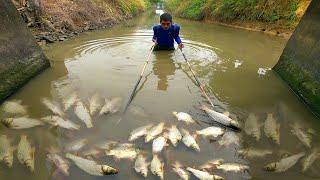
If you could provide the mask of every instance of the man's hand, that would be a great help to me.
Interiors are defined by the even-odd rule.
[[[154,42],[154,45],[157,45],[157,40],[155,39],[151,40]]]
[[[178,48],[182,50],[183,47],[184,49],[184,45],[185,44],[182,43],[178,44]]]

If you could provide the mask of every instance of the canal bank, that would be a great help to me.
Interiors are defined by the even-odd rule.
[[[51,43],[58,41],[64,41],[83,32],[112,27],[114,25],[131,18],[141,13],[149,6],[149,0],[117,0],[113,1],[97,0],[90,1],[86,0],[72,1],[42,0],[12,0],[24,21],[38,42],[42,44]]]
[[[19,14],[10,0],[5,0],[1,2],[0,9],[0,37],[1,41],[0,46],[0,102],[7,98],[25,84],[32,78],[39,73],[50,66],[49,61],[39,46],[30,32],[21,19],[20,14]]]
[[[288,42],[278,62],[275,66],[274,69],[284,80],[300,98],[303,101],[313,110],[318,117],[320,117],[320,42],[320,23],[320,1],[313,1],[310,5],[308,9]]]

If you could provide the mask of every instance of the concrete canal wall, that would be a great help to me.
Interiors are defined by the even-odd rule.
[[[35,39],[23,21],[20,15],[10,0],[2,0],[0,4],[0,73],[0,102],[2,101],[13,93],[34,76],[43,70],[50,66],[49,61],[42,51],[42,50],[38,45]]]
[[[286,81],[293,90],[306,104],[310,106],[313,111],[320,117],[320,0],[313,0],[307,10],[293,34],[289,40],[278,62],[273,69]]]

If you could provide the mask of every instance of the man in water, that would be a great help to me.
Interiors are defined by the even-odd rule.
[[[153,28],[154,33],[152,41],[156,44],[155,45],[154,51],[165,50],[174,50],[174,39],[177,43],[179,48],[182,49],[184,46],[179,36],[180,26],[176,24],[173,24],[172,20],[172,16],[168,13],[163,13],[160,17],[160,25],[155,25]]]

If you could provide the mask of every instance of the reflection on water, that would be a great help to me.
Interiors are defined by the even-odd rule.
[[[168,79],[174,78],[176,67],[173,61],[172,54],[171,52],[170,54],[167,52],[155,52],[154,55],[155,55],[155,59],[153,61],[153,68],[154,76],[155,74],[158,78],[157,89],[158,90],[166,91],[168,87]]]
[[[245,126],[249,115],[256,118],[253,125],[259,125],[260,135],[259,141],[245,133],[254,131],[244,131],[228,136],[240,140],[227,146],[229,142],[224,138],[225,142],[201,137],[196,138],[202,152],[197,153],[179,143],[177,147],[169,146],[159,155],[165,163],[165,179],[177,179],[171,168],[171,164],[178,161],[185,166],[197,167],[211,159],[222,158],[227,162],[235,162],[250,165],[250,172],[228,173],[218,170],[215,173],[228,179],[245,179],[251,176],[254,179],[316,179],[320,177],[319,171],[320,163],[316,161],[307,172],[301,174],[302,160],[284,173],[274,173],[263,171],[263,166],[289,155],[304,151],[308,156],[314,147],[319,147],[319,137],[320,123],[277,77],[270,70],[262,77],[257,72],[259,68],[272,67],[276,62],[282,51],[285,42],[281,39],[256,32],[251,32],[212,24],[183,20],[174,18],[182,27],[182,38],[186,46],[183,50],[200,79],[205,84],[206,88],[219,112],[229,111],[232,117],[240,121],[241,125]],[[130,131],[145,124],[164,122],[168,128],[174,123],[179,128],[187,128],[193,135],[196,131],[209,126],[204,123],[188,125],[176,121],[171,111],[189,112],[196,120],[203,121],[211,120],[198,108],[200,103],[206,103],[206,99],[202,97],[179,50],[171,52],[154,52],[133,102],[134,106],[124,116],[120,113],[92,116],[94,128],[88,130],[77,117],[72,108],[65,112],[67,118],[81,126],[80,131],[71,132],[67,130],[50,128],[47,126],[24,130],[12,130],[0,125],[1,134],[5,134],[12,139],[12,144],[17,145],[22,134],[26,134],[36,148],[35,159],[35,173],[31,173],[19,163],[15,155],[13,168],[9,169],[0,163],[0,179],[19,179],[32,180],[55,179],[140,179],[133,169],[133,162],[125,160],[118,161],[106,156],[93,159],[100,163],[106,163],[121,170],[118,175],[100,178],[88,175],[72,164],[70,168],[70,177],[55,174],[55,167],[45,159],[49,147],[53,146],[61,151],[67,148],[70,142],[83,138],[88,139],[87,150],[95,144],[109,140],[127,142]],[[14,95],[11,99],[21,99],[27,107],[29,117],[40,118],[51,114],[39,100],[45,96],[60,103],[75,91],[86,106],[89,100],[95,93],[99,93],[102,101],[106,98],[122,97],[124,105],[140,73],[151,45],[152,25],[159,21],[159,16],[146,14],[138,18],[110,29],[84,33],[77,38],[48,46],[47,55],[53,62],[53,67],[34,79]],[[265,135],[263,125],[268,113],[272,113],[274,118],[280,125],[280,146]],[[238,149],[261,149],[274,152],[272,156],[257,158],[239,156]],[[312,137],[311,148],[306,147],[291,131],[292,124],[300,124],[302,130]],[[149,162],[152,158],[151,145],[139,140],[134,144],[145,153]],[[149,171],[148,179],[157,179]],[[2,113],[1,118],[8,116]]]

